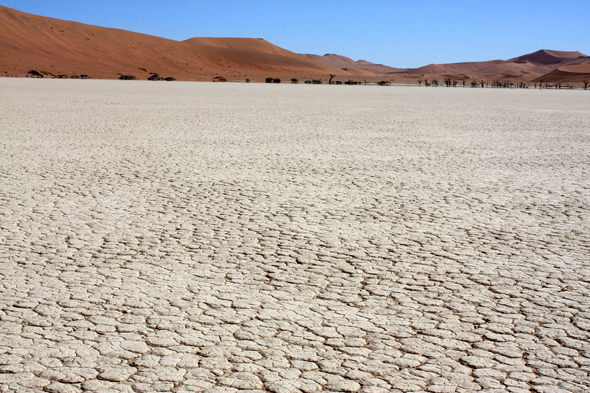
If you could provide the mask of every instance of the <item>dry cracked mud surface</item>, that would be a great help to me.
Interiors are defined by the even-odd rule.
[[[0,392],[278,392],[589,392],[590,385],[590,93],[579,91],[498,90],[433,88],[29,80],[0,80]]]

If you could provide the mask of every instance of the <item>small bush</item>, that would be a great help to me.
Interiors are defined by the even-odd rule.
[[[139,68],[138,69],[143,71],[147,73],[148,71],[144,68],[141,67]]]
[[[308,84],[312,84],[312,81],[311,80],[307,80],[303,83]]]
[[[386,86],[390,84],[390,82],[388,81],[379,81],[377,84],[380,86]]]
[[[292,78],[291,81],[292,84],[296,84],[298,83],[298,79],[294,78]]]
[[[274,83],[281,83],[281,79],[276,78],[271,81]]]
[[[80,79],[80,75],[73,75],[72,74],[71,79]]]
[[[220,76],[217,76],[213,78],[213,81],[216,82],[225,82],[228,80],[224,77]]]
[[[250,83],[250,79],[248,77],[246,80],[246,83]]]
[[[312,80],[312,84],[322,84],[322,81],[320,80]]]
[[[163,79],[166,81],[175,81],[177,80],[173,77],[167,77]]]
[[[121,74],[118,79],[121,80],[136,80],[137,78],[135,76],[131,75],[123,75]]]
[[[268,78],[265,79],[266,84],[267,83],[271,83],[273,82],[273,78],[268,77]]]
[[[349,80],[345,82],[345,84],[350,85],[357,85],[360,83],[357,81]]]

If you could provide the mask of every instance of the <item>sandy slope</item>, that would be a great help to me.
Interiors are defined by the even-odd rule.
[[[522,81],[531,81],[564,66],[590,64],[590,57],[578,52],[543,50],[508,60],[443,64],[433,64],[414,69],[399,69],[362,60],[355,61],[347,57],[334,54],[321,56],[296,54],[272,44],[263,39],[243,38],[194,38],[178,41],[123,30],[106,28],[33,15],[0,6],[0,76],[25,76],[31,69],[49,76],[62,76],[68,78],[86,74],[93,78],[113,79],[124,73],[145,80],[153,73],[182,80],[195,80],[210,81],[217,76],[232,81],[262,81],[268,77],[288,80],[295,77],[300,80],[319,79],[327,82],[331,75],[335,75],[334,81],[356,80],[373,82],[387,80],[396,83],[415,83],[418,77],[443,79],[449,77],[464,80],[518,79]],[[566,73],[555,72],[548,79],[579,80]]]
[[[514,62],[528,62],[540,65],[546,65],[557,64],[569,59],[576,59],[580,57],[589,57],[578,51],[566,51],[544,50],[539,50],[539,51],[529,54],[521,56],[509,60],[507,61]]]
[[[347,57],[334,54],[328,54],[321,56],[308,54],[306,56],[346,70],[357,75],[364,75],[360,70],[372,72],[383,75],[382,78],[389,79],[401,83],[418,78],[442,79],[448,77],[463,80],[497,80],[516,79],[527,82],[564,66],[571,65],[590,64],[590,57],[580,52],[572,51],[539,50],[539,51],[507,60],[497,60],[478,62],[466,62],[443,64],[432,64],[413,69],[393,69],[387,70],[388,66],[375,65],[370,63],[364,68],[362,59],[356,62]],[[559,74],[567,78],[564,74],[554,73],[551,78],[557,78]]]
[[[557,69],[534,80],[533,82],[554,83],[570,83],[578,85],[580,82],[589,81],[590,79],[590,64],[585,64],[583,65],[576,65],[564,66]]]
[[[408,71],[405,73],[420,74],[435,74],[458,73],[477,75],[496,74],[511,74],[520,73],[521,75],[538,76],[549,72],[563,65],[570,64],[590,64],[590,57],[578,52],[567,52],[557,51],[541,50],[533,53],[508,60],[499,60],[480,62],[472,62],[441,64],[433,64]]]
[[[345,56],[334,54],[326,54],[322,56],[311,54],[305,54],[305,56],[314,59],[341,69],[344,69],[356,75],[374,76],[397,72],[401,72],[405,70],[380,64],[376,64],[363,60],[355,61]],[[363,74],[362,71],[367,71],[373,74]]]
[[[128,31],[100,27],[28,14],[0,6],[0,72],[7,74],[25,74],[32,69],[70,76],[84,74],[97,78],[116,78],[118,74],[130,74],[145,79],[153,72],[185,80],[210,80],[214,76],[219,75],[231,80],[260,79],[266,77],[276,77],[327,78],[329,74],[349,75],[347,72],[278,47],[262,39],[240,38],[195,38],[180,42]]]

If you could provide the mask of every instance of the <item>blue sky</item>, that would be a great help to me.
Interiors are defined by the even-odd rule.
[[[590,0],[579,0],[558,2],[553,0],[479,0],[431,1],[427,0],[389,1],[370,0],[360,1],[306,1],[173,0],[164,1],[140,0],[0,0],[1,5],[30,13],[107,27],[112,27],[179,40],[198,36],[215,37],[242,37],[263,38],[292,52],[317,54],[336,53],[357,60],[362,59],[395,67],[417,67],[433,63],[506,59],[543,49],[564,50],[578,50],[590,56]]]

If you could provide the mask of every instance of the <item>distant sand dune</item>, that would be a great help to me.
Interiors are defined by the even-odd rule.
[[[322,56],[311,54],[304,54],[309,58],[314,59],[341,69],[346,69],[347,71],[358,70],[359,71],[352,71],[357,75],[363,75],[360,71],[367,71],[373,73],[373,75],[386,74],[406,71],[403,69],[395,68],[380,64],[376,64],[363,60],[355,61],[345,56],[333,54],[326,54]],[[367,76],[371,74],[363,74]]]
[[[330,73],[345,76],[352,75],[340,69],[281,48],[262,39],[244,38],[193,38],[182,42],[118,29],[106,28],[33,15],[0,6],[0,72],[25,74],[31,69],[70,76],[76,74],[86,74],[96,78],[117,78],[119,73],[133,75],[145,80],[152,72],[185,80],[209,80],[213,77],[219,75],[231,80],[259,79],[267,77],[295,76],[328,78]]]
[[[292,79],[320,79],[325,83],[333,75],[335,81],[353,79],[373,82],[385,80],[395,83],[415,83],[420,78],[474,80],[515,79],[526,82],[541,78],[547,81],[580,83],[585,77],[576,71],[564,70],[564,66],[590,65],[590,57],[576,51],[543,50],[506,60],[441,64],[432,64],[413,69],[396,68],[363,60],[355,61],[345,56],[334,54],[319,55],[294,53],[260,38],[223,38],[197,37],[179,41],[117,29],[101,27],[29,14],[0,5],[0,76],[26,76],[29,71],[34,70],[42,75],[69,78],[85,75],[100,79],[115,79],[122,75],[131,75],[138,79],[147,79],[154,73],[179,80],[196,81],[226,80],[233,81],[263,81],[267,78]]]
[[[556,83],[560,82],[563,83],[576,83],[582,82],[585,80],[590,80],[590,64],[585,64],[581,65],[574,65],[561,67],[553,71],[534,80],[533,82]]]

